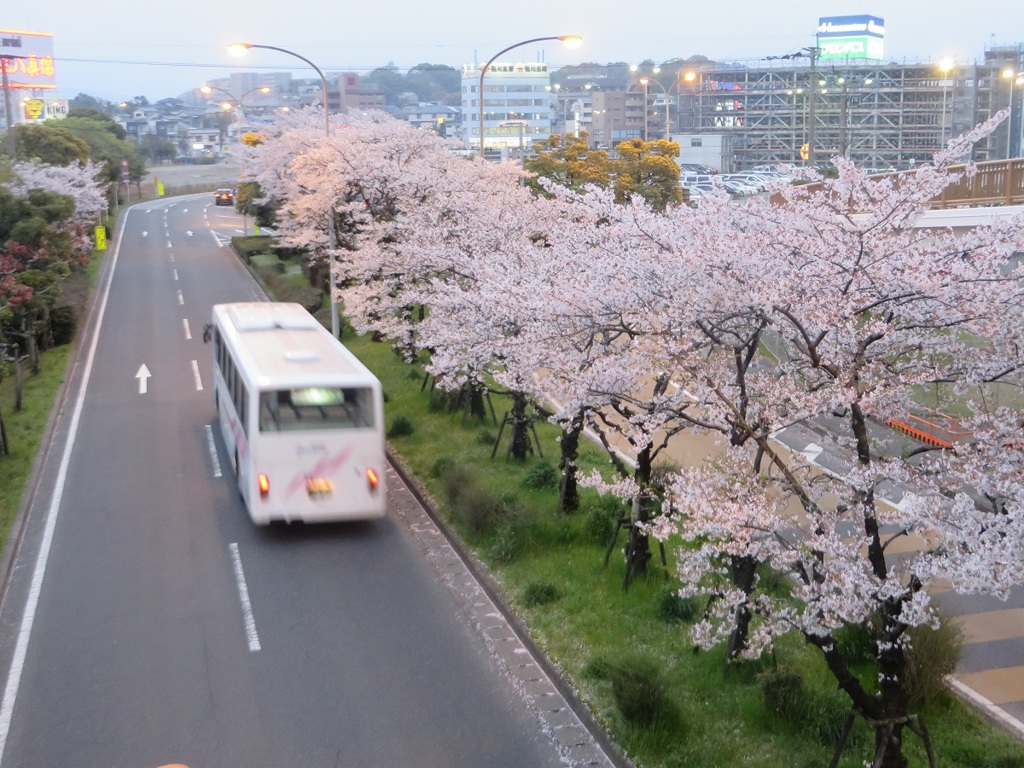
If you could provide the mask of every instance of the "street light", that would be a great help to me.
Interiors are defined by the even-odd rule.
[[[582,42],[582,37],[575,35],[564,35],[562,36],[549,36],[535,38],[519,42],[507,47],[491,57],[481,69],[479,84],[479,126],[480,158],[485,159],[485,145],[484,132],[485,128],[484,95],[484,78],[491,65],[497,58],[511,50],[526,45],[538,42],[553,40],[558,40],[562,42],[569,48],[578,47]]]
[[[691,129],[700,130],[700,109],[700,73],[690,70],[683,75],[683,80],[691,85]],[[679,119],[681,124],[681,112],[678,108],[676,113],[679,113]],[[692,102],[696,101],[696,105]]]
[[[938,62],[937,66],[943,77],[942,119],[941,144],[945,146],[946,140],[947,101],[948,74],[955,68],[955,63],[950,58],[944,58]]]
[[[274,46],[236,42],[229,45],[229,51],[236,55],[243,55],[249,49],[264,49],[277,51],[297,58],[304,62],[317,72],[321,80],[325,138],[330,138],[330,126],[328,110],[328,97],[327,80],[321,69],[308,59],[292,51]],[[334,293],[335,283],[335,266],[334,251],[337,245],[334,221],[334,208],[332,204],[328,224],[328,243],[330,283],[329,288],[331,313],[332,335],[338,339],[340,332],[340,323],[337,300]]]
[[[270,93],[272,89],[268,86],[263,86],[248,90],[239,97],[235,97],[231,92],[219,87],[207,85],[202,85],[198,90],[205,95],[209,95],[214,91],[218,91],[228,96],[233,104],[227,101],[223,104],[225,111],[235,108],[237,128],[237,140],[240,146],[242,142],[242,137],[241,132],[242,128],[241,119],[241,114],[243,106],[242,101],[249,94],[258,92],[264,94]]]
[[[328,111],[327,79],[321,69],[308,59],[292,51],[274,46],[237,42],[229,44],[228,48],[231,53],[237,56],[243,55],[250,49],[265,49],[281,52],[299,59],[307,64],[316,71],[321,80],[322,90],[322,99],[324,114],[324,122],[325,136],[330,137],[330,129]]]
[[[670,120],[669,97],[669,92],[661,82],[655,78],[645,75],[638,80],[645,88],[645,134],[644,139],[647,140],[646,119],[646,113],[647,107],[646,103],[647,91],[648,82],[653,82],[663,89],[665,100],[665,126],[666,140],[670,140]]]

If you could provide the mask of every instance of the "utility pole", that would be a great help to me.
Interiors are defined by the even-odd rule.
[[[8,55],[4,55],[0,54],[0,76],[2,76],[2,85],[4,97],[7,135],[6,133],[7,149],[12,162],[17,160],[16,141],[13,129],[14,126],[9,83],[7,62],[15,57]]]

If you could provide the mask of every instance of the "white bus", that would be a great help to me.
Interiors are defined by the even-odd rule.
[[[334,521],[383,517],[386,509],[384,416],[380,381],[300,304],[250,302],[214,305],[209,335],[213,348],[214,400],[225,444],[235,469],[239,492],[254,523],[264,525],[274,521]]]

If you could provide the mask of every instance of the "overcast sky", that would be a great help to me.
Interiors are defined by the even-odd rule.
[[[580,34],[584,45],[572,52],[555,43],[524,46],[502,58],[533,61],[541,56],[554,67],[584,62],[664,60],[700,54],[716,60],[734,61],[788,53],[813,44],[818,17],[869,14],[885,19],[885,57],[895,60],[936,61],[947,56],[965,64],[981,59],[986,48],[1024,41],[1024,2],[1020,0],[926,0],[918,3],[910,0],[736,0],[696,3],[683,0],[645,4],[604,1],[521,4],[443,0],[380,0],[376,2],[332,3],[321,0],[287,0],[280,2],[185,0],[169,3],[63,0],[27,1],[5,4],[0,19],[1,28],[52,33],[59,95],[72,97],[82,92],[115,102],[143,94],[151,101],[180,94],[212,78],[227,76],[232,71],[293,71],[298,76],[317,76],[297,59],[274,51],[252,51],[241,60],[225,52],[229,42],[243,41],[287,48],[306,57],[324,70],[365,72],[392,62],[403,71],[422,62],[458,67],[477,59],[484,62],[506,46],[538,36]]]

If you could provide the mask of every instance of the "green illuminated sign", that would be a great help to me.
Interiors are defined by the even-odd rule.
[[[857,36],[855,37],[841,37],[819,38],[818,43],[820,50],[819,59],[823,60],[836,59],[864,59],[881,60],[883,56],[883,40],[877,37]]]

